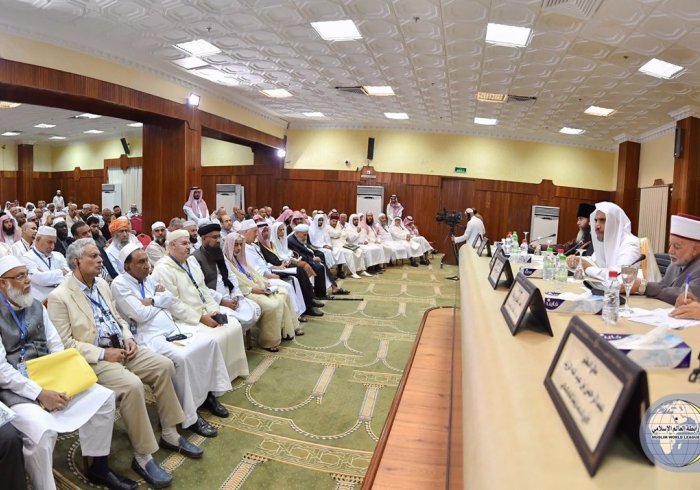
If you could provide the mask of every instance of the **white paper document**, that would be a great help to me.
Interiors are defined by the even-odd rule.
[[[675,329],[683,328],[694,325],[700,324],[699,320],[693,320],[677,319],[669,316],[670,312],[675,308],[659,308],[652,310],[647,310],[639,308],[633,308],[633,313],[629,320],[657,327],[665,327]]]

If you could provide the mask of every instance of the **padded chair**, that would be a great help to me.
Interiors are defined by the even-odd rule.
[[[143,231],[143,217],[140,215],[134,215],[130,220],[132,230],[136,232],[138,234],[137,235],[142,233]]]
[[[659,282],[663,276],[661,273],[651,246],[647,237],[640,237],[640,252],[647,257],[642,261],[639,266],[643,273],[645,279],[650,282]]]
[[[671,262],[670,255],[663,253],[654,254],[657,263],[663,278],[665,275],[666,271]]]
[[[136,238],[137,238],[144,248],[145,248],[151,243],[152,239],[147,235],[143,234],[139,234]]]

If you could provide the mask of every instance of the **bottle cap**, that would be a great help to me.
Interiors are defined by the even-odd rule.
[[[563,255],[564,253],[564,249],[558,249],[558,253],[559,255]]]

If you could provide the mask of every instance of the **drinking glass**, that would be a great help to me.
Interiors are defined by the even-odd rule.
[[[637,277],[638,267],[633,265],[628,266],[622,266],[621,271],[622,283],[625,289],[626,297],[626,303],[624,307],[620,309],[620,316],[626,317],[630,317],[632,315],[632,311],[629,300],[630,296],[630,292],[633,285]]]
[[[585,248],[581,248],[576,250],[578,254],[578,260],[576,270],[575,268],[573,279],[576,281],[582,282],[585,276],[585,272],[582,263],[582,258],[583,254],[586,250]]]

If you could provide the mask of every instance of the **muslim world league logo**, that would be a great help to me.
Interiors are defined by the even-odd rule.
[[[700,395],[694,394],[665,396],[649,408],[640,427],[640,439],[644,450],[648,458],[656,464],[670,471],[683,472],[700,472]]]

